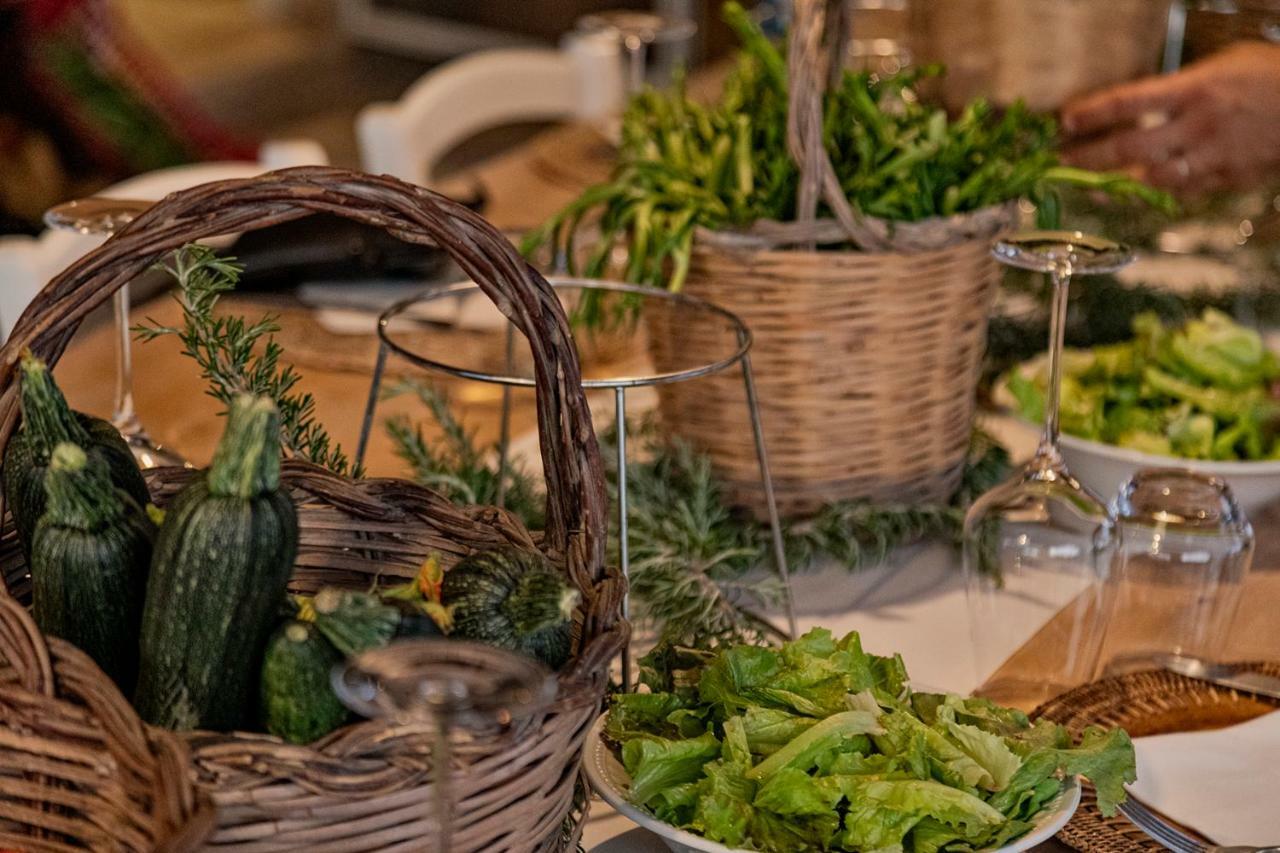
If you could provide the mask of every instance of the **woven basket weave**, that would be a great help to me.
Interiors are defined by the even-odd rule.
[[[924,43],[918,48],[923,57],[947,65],[947,75],[940,83],[944,102],[955,111],[979,95],[1006,106],[1021,98],[1036,110],[1055,110],[1072,97],[1157,72],[1167,31],[1170,0],[924,0],[914,12]]]
[[[832,501],[858,499],[918,501],[946,500],[957,486],[967,452],[989,310],[999,284],[1000,268],[989,256],[990,239],[1013,224],[1017,210],[1010,204],[952,217],[895,224],[864,216],[851,208],[823,146],[822,99],[833,57],[842,55],[838,37],[828,37],[839,17],[825,0],[797,0],[788,53],[790,88],[788,147],[801,172],[797,220],[792,223],[757,222],[746,233],[698,233],[685,290],[740,315],[754,334],[751,358],[758,386],[763,424],[779,509],[785,516],[806,516]],[[725,373],[692,383],[659,387],[660,410],[667,429],[709,454],[731,500],[763,518],[766,507],[741,379]],[[675,328],[657,330],[652,339],[659,369],[677,353],[683,361],[715,344]],[[817,244],[851,244],[861,251],[816,251]],[[834,219],[816,219],[819,199],[834,213]]]
[[[534,356],[541,449],[547,480],[547,530],[535,538],[511,515],[494,507],[457,507],[431,490],[392,478],[349,481],[301,461],[286,462],[282,476],[298,507],[301,535],[293,588],[307,592],[324,583],[365,588],[377,577],[410,577],[427,553],[441,553],[447,566],[463,555],[504,544],[539,548],[564,569],[583,595],[581,630],[574,657],[558,676],[558,699],[550,709],[512,730],[459,743],[455,751],[455,851],[542,851],[575,845],[580,830],[571,822],[582,742],[604,696],[609,662],[627,639],[627,625],[620,615],[623,581],[603,560],[607,505],[602,470],[567,321],[554,292],[497,231],[459,204],[397,180],[326,168],[301,168],[250,179],[210,184],[172,195],[52,281],[28,308],[0,356],[0,448],[6,443],[19,416],[14,371],[24,347],[55,363],[85,315],[135,275],[186,243],[327,212],[379,227],[407,242],[442,246],[528,339]],[[301,850],[317,853],[431,850],[430,733],[419,727],[367,720],[344,728],[309,746],[293,746],[261,734],[184,733],[193,776],[219,809],[209,848],[244,853]],[[67,786],[95,783],[28,760],[24,753],[0,751],[0,800],[11,795],[47,805],[15,830],[31,838],[63,821],[58,805]],[[49,699],[32,710],[49,718],[50,747],[68,748],[75,736],[74,710]],[[176,468],[149,472],[154,498],[163,505],[193,474]],[[96,702],[115,690],[107,678],[79,658],[77,690]],[[28,594],[22,566],[10,539],[4,571],[9,593],[20,598]],[[30,654],[11,632],[0,636],[0,658],[12,672]],[[15,677],[0,678],[0,706],[29,701],[30,691]],[[146,738],[138,737],[123,758],[141,761]],[[141,728],[129,709],[116,707],[120,725]],[[74,829],[87,831],[93,817],[78,813]],[[3,780],[20,773],[24,781],[16,794]],[[59,667],[53,681],[63,691],[69,676]],[[48,641],[57,654],[67,649],[56,640]],[[38,636],[25,641],[43,650]]]
[[[212,827],[214,813],[208,798],[198,794],[188,772],[189,753],[182,740],[170,733],[145,728],[120,694],[85,653],[57,639],[44,641],[29,614],[12,599],[0,595],[0,646],[5,652],[0,664],[0,849],[48,853],[85,850],[183,853],[197,848]]]
[[[919,254],[734,250],[702,244],[695,249],[685,292],[737,312],[753,332],[752,360],[779,510],[790,516],[805,516],[831,501],[859,498],[911,501],[945,500],[956,490],[969,445],[976,384],[986,343],[986,320],[1000,277],[986,239]],[[664,423],[709,454],[732,502],[762,513],[764,497],[741,377],[720,373],[691,383],[658,387]],[[689,360],[716,343],[666,328],[651,336],[656,362]]]

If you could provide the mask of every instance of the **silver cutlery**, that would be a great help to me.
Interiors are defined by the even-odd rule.
[[[1130,796],[1119,808],[1120,813],[1154,840],[1175,853],[1280,853],[1280,847],[1276,846],[1260,847],[1256,846],[1223,846],[1207,844],[1182,830],[1140,801]]]
[[[1158,664],[1167,670],[1187,677],[1212,683],[1221,686],[1274,699],[1280,699],[1280,678],[1240,669],[1232,665],[1215,663],[1197,657],[1176,655],[1163,655],[1158,658]]]

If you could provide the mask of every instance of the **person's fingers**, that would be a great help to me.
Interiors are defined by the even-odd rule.
[[[1064,159],[1078,167],[1103,171],[1139,164],[1159,163],[1168,160],[1174,153],[1194,147],[1199,141],[1197,122],[1194,117],[1184,114],[1163,124],[1147,129],[1135,127],[1123,129],[1070,146],[1063,151]]]
[[[1150,183],[1178,192],[1203,192],[1218,186],[1222,183],[1224,163],[1216,148],[1209,146],[1199,146],[1162,162],[1152,164],[1147,170],[1146,177]]]
[[[1070,136],[1081,137],[1098,133],[1119,125],[1138,124],[1145,114],[1155,113],[1171,117],[1190,99],[1192,91],[1192,82],[1183,75],[1151,77],[1084,96],[1066,105],[1062,111],[1062,130]]]

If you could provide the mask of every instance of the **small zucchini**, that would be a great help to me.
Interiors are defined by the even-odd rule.
[[[208,470],[185,488],[169,508],[155,544],[141,630],[141,665],[134,705],[145,721],[175,729],[203,728],[226,732],[245,725],[251,716],[263,652],[276,621],[293,566],[298,540],[297,513],[288,493],[280,488],[279,414],[270,399],[242,396],[232,404],[224,434]]]
[[[331,671],[342,659],[342,654],[324,638],[313,624],[292,620],[282,625],[269,640],[262,664],[260,696],[262,724],[267,731],[292,743],[305,744],[317,740],[343,724],[349,714],[331,688]]]
[[[23,355],[20,365],[20,392],[21,424],[5,449],[3,464],[3,484],[5,501],[12,514],[24,555],[30,565],[32,537],[37,523],[44,513],[46,497],[44,481],[54,447],[68,441],[80,447],[90,456],[104,462],[114,485],[128,494],[142,508],[151,501],[147,486],[127,444],[111,423],[71,410],[45,364],[28,352]]]
[[[44,485],[47,495],[46,511],[35,528],[32,544],[33,613],[41,630],[69,641],[87,653],[127,695],[133,688],[138,666],[138,634],[155,529],[147,514],[128,494],[112,485],[105,461],[70,443],[61,443],[54,449]]]
[[[570,658],[573,614],[580,594],[536,552],[503,548],[480,553],[465,559],[444,575],[441,591],[444,604],[450,609],[453,623],[450,636],[479,641],[531,655],[554,669],[562,666]]]

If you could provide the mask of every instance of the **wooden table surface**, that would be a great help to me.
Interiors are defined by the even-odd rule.
[[[535,225],[576,195],[582,186],[608,174],[607,148],[590,128],[568,127],[554,130],[486,164],[476,172],[490,197],[485,216],[501,229],[520,230]],[[198,464],[207,462],[222,425],[215,402],[201,393],[204,385],[193,362],[181,355],[176,341],[167,339],[145,345],[135,344],[135,396],[141,418],[157,439],[180,450]],[[359,336],[334,343],[332,364],[314,360],[302,367],[301,388],[315,395],[319,415],[334,439],[350,449],[355,447],[368,389],[372,336]],[[111,327],[101,323],[83,329],[57,368],[57,376],[74,406],[106,416],[110,412],[114,372]],[[1228,659],[1280,659],[1280,629],[1276,626],[1275,609],[1280,600],[1280,572],[1257,572],[1249,580],[1241,611],[1230,636]],[[457,409],[482,442],[495,440],[497,428],[497,396],[490,394],[456,397]],[[1055,651],[1041,633],[1011,657],[1002,673],[1035,673],[1042,660]],[[367,459],[370,473],[383,476],[405,473],[382,429],[376,429]],[[167,324],[179,316],[172,301],[161,297],[135,309],[135,323],[145,315]],[[1280,566],[1280,542],[1271,541],[1272,526],[1259,524],[1259,566]],[[385,402],[379,414],[422,415],[422,409],[407,398]],[[533,423],[529,401],[516,406],[514,429],[528,431]],[[246,314],[264,310],[260,300],[230,299],[227,304]],[[297,320],[299,308],[285,305],[283,321]],[[1054,842],[1039,849],[1067,849]]]

